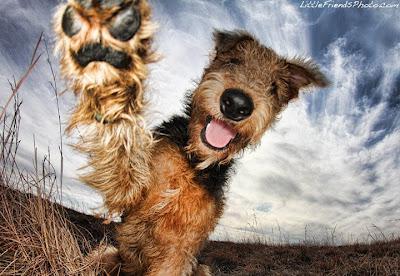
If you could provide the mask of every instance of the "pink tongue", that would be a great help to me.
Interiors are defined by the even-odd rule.
[[[207,125],[205,133],[205,137],[208,143],[214,147],[219,148],[223,148],[236,136],[236,132],[230,127],[222,121],[217,120],[213,120]]]

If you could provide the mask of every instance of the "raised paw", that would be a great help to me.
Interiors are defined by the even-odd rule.
[[[57,36],[57,44],[56,49],[61,55],[61,72],[76,93],[86,93],[81,100],[88,103],[81,103],[80,109],[86,109],[79,113],[79,120],[85,120],[85,115],[90,114],[91,119],[99,114],[109,120],[120,117],[123,112],[134,113],[142,106],[143,96],[143,82],[146,78],[148,70],[146,64],[155,61],[156,57],[151,48],[152,36],[155,28],[150,19],[151,12],[147,0],[69,0],[67,4],[60,6],[56,14],[54,23]]]

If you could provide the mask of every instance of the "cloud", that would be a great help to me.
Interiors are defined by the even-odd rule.
[[[245,29],[255,34],[261,41],[277,50],[281,55],[292,56],[308,53],[307,29],[298,11],[288,1],[282,1],[278,4],[270,1],[257,1],[250,4],[243,1],[216,2],[212,1],[188,1],[151,1],[154,11],[154,16],[160,27],[156,37],[156,46],[164,58],[158,63],[152,66],[152,73],[149,81],[151,89],[150,98],[152,102],[151,113],[153,125],[159,123],[169,116],[180,112],[183,98],[186,91],[194,88],[196,80],[200,79],[203,69],[207,65],[209,53],[213,46],[212,39],[212,33],[214,29]],[[279,14],[279,16],[271,16],[271,14]],[[303,32],[295,32],[300,28]]]
[[[56,99],[49,82],[52,78],[50,69],[47,63],[45,49],[43,45],[39,50],[42,56],[36,67],[23,84],[19,92],[19,96],[23,103],[21,110],[21,126],[19,135],[21,139],[18,158],[21,168],[27,172],[33,172],[34,143],[35,141],[39,163],[44,156],[49,157],[49,151],[54,166],[60,178],[60,156],[59,152],[60,138],[58,126],[58,120]],[[54,1],[40,0],[33,2],[6,0],[0,3],[0,31],[1,35],[0,44],[0,87],[2,87],[0,105],[3,106],[11,92],[9,88],[8,80],[17,79],[23,74],[28,67],[34,47],[42,31],[50,47],[52,47],[53,32],[51,28],[52,12],[55,8]],[[64,160],[64,182],[63,193],[65,204],[71,207],[75,205],[77,209],[86,210],[100,205],[101,197],[77,180],[77,169],[84,164],[84,158],[79,155],[68,146],[70,140],[64,135],[62,139],[64,144],[63,150]],[[71,93],[66,93],[60,99],[60,108],[63,130],[75,100]],[[58,77],[58,60],[50,53],[50,57]],[[65,89],[63,81],[57,78],[60,93]]]
[[[336,231],[357,236],[365,236],[372,224],[379,226],[386,233],[396,232],[399,225],[395,221],[400,215],[395,208],[400,205],[398,180],[400,176],[399,165],[400,147],[399,114],[397,105],[399,70],[399,43],[375,43],[373,48],[370,43],[363,48],[364,37],[358,37],[350,30],[341,37],[325,38],[330,41],[324,50],[320,60],[334,85],[329,89],[304,96],[300,101],[291,105],[282,115],[281,121],[268,133],[257,151],[245,156],[237,177],[233,180],[231,194],[239,194],[252,204],[247,204],[247,210],[254,209],[254,214],[258,219],[260,230],[279,227],[288,231],[290,240],[303,239],[305,225],[312,226],[309,230],[319,235],[325,235],[326,231],[320,230],[338,226]],[[222,222],[223,226],[232,225],[237,230],[236,218],[225,216]],[[272,204],[271,210],[266,214],[258,209],[266,203]],[[382,19],[380,15],[371,14],[369,24]],[[235,210],[245,215],[246,211],[236,208],[228,203],[228,210]],[[369,26],[355,26],[363,30]],[[357,16],[350,19],[357,22]],[[246,189],[241,188],[246,182]]]

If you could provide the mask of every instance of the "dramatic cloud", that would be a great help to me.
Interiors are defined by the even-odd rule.
[[[335,226],[338,238],[361,237],[375,224],[386,233],[396,232],[399,226],[400,162],[400,36],[399,9],[372,10],[348,9],[300,9],[297,1],[152,1],[154,16],[160,27],[155,44],[165,59],[151,67],[151,76],[149,80],[151,107],[148,113],[151,124],[156,125],[172,114],[181,112],[181,102],[186,91],[193,88],[208,60],[208,54],[212,46],[211,34],[214,28],[223,29],[244,28],[255,34],[265,44],[273,48],[280,54],[290,57],[297,55],[313,57],[333,82],[330,88],[305,94],[284,111],[279,122],[266,135],[258,148],[245,154],[238,164],[228,192],[226,212],[213,236],[217,239],[239,239],[258,236],[272,241],[303,240],[305,233],[323,237]],[[0,2],[0,64],[0,83],[3,95],[7,95],[8,79],[21,75],[29,62],[33,46],[42,30],[48,38],[52,36],[50,22],[54,1],[35,0],[35,4],[11,0]],[[52,78],[46,59],[42,60],[21,91],[23,101],[20,156],[19,161],[27,171],[32,170],[33,134],[40,156],[46,155],[50,148],[54,165],[59,169],[59,140],[57,110],[55,98],[48,81]],[[77,180],[77,170],[86,160],[67,146],[68,139],[64,136],[64,196],[65,204],[87,212],[101,204],[101,197]],[[73,96],[67,93],[60,98],[62,119],[65,124],[74,103]],[[1,106],[7,96],[1,96],[0,101]],[[65,88],[59,79],[60,92]]]
[[[53,36],[51,28],[51,16],[55,8],[55,1],[25,1],[5,0],[0,3],[0,82],[1,92],[0,105],[4,104],[10,93],[8,80],[17,79],[25,72],[29,65],[34,48],[42,32],[49,45],[50,57],[58,77],[58,61],[52,56]],[[34,147],[34,140],[36,145],[39,161],[50,152],[51,159],[60,177],[60,156],[59,152],[60,138],[58,127],[58,120],[56,98],[49,82],[52,78],[51,71],[47,63],[45,46],[38,49],[42,57],[32,73],[19,91],[19,95],[23,102],[21,115],[22,119],[20,133],[21,143],[19,149],[18,163],[28,172],[33,171]],[[63,197],[66,205],[82,210],[86,210],[101,205],[101,197],[92,195],[96,194],[77,180],[77,169],[84,164],[84,159],[67,146],[68,139],[64,136],[64,176]],[[69,92],[60,98],[60,107],[63,128],[74,103],[74,98]],[[59,92],[65,89],[62,80],[57,79]]]

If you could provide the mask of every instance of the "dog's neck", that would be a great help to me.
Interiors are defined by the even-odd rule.
[[[167,139],[172,143],[178,146],[191,168],[195,171],[197,183],[205,188],[209,193],[213,197],[219,202],[223,202],[224,198],[224,189],[229,179],[230,173],[231,173],[234,161],[233,160],[226,164],[214,163],[204,169],[199,170],[195,167],[200,163],[198,156],[192,154],[188,154],[185,148],[188,144],[189,138],[189,118],[186,116],[175,116],[161,124],[155,131],[155,136],[160,139]]]

